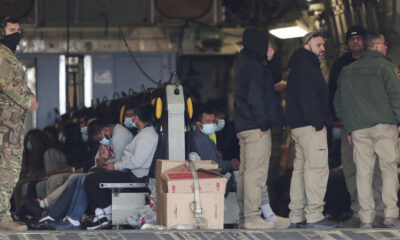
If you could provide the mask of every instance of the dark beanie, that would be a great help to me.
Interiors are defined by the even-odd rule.
[[[243,32],[242,42],[245,49],[250,52],[257,55],[257,57],[264,59],[266,56],[268,49],[269,40],[269,36],[267,32],[261,29],[253,28],[248,28]]]
[[[358,35],[362,37],[366,37],[367,31],[366,29],[361,26],[357,25],[353,25],[355,26],[351,26],[346,33],[346,41],[348,41],[350,37]]]

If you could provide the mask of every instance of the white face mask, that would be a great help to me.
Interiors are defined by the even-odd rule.
[[[222,130],[225,126],[225,120],[223,119],[219,120],[218,121],[217,127],[215,131],[218,132]]]
[[[103,132],[102,131],[103,137],[103,138],[99,143],[103,145],[106,145],[107,146],[111,144],[111,137],[109,136],[108,135],[109,139],[106,138]]]
[[[203,127],[201,131],[206,135],[210,135],[214,133],[217,127],[217,125],[215,124],[203,124]]]
[[[130,129],[134,128],[133,121],[132,123],[132,118],[125,118],[124,125],[129,129]]]

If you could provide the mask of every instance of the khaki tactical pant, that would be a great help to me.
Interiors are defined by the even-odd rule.
[[[270,156],[271,154],[271,130],[268,130],[262,137],[260,128],[254,130],[244,131],[237,134],[240,146],[240,167],[237,182],[237,196],[240,212],[240,216],[244,216],[246,222],[252,222],[260,216],[261,212],[259,208],[261,204],[261,193],[266,184],[268,172]]]
[[[298,223],[306,220],[309,223],[318,222],[324,218],[323,213],[324,199],[326,191],[329,174],[328,158],[327,135],[326,128],[317,132],[314,127],[310,126],[296,128],[291,130],[292,138],[295,143],[295,154],[294,167],[291,181],[290,194],[290,198],[291,200],[289,206],[290,212],[289,216],[291,223]]]
[[[16,127],[8,131],[4,131],[5,129],[4,122],[0,122],[0,189],[0,221],[11,221],[10,206],[10,199],[12,195],[13,190],[18,180],[21,168],[23,148],[23,139],[24,141],[23,130],[24,126],[21,124],[15,124]],[[6,125],[11,125],[10,121],[7,121]]]
[[[353,145],[350,145],[348,141],[348,135],[342,127],[341,132],[341,159],[343,167],[343,172],[347,189],[349,193],[351,200],[351,209],[354,215],[358,217],[359,207],[359,203],[357,194],[356,175],[356,166],[353,160]],[[382,199],[382,180],[381,171],[379,165],[379,161],[377,158],[376,160],[374,172],[372,184],[373,193],[375,201],[375,205],[377,213],[377,215],[384,216],[384,205]]]
[[[372,187],[372,181],[374,172],[374,168],[376,160],[376,155],[378,156],[380,168],[382,173],[382,179],[383,183],[382,190],[382,199],[385,206],[384,212],[384,216],[397,218],[399,215],[399,210],[397,206],[398,199],[397,194],[399,183],[397,173],[397,166],[399,154],[397,144],[398,133],[396,125],[379,124],[373,127],[359,130],[352,132],[352,136],[354,148],[354,159],[357,170],[357,186],[358,198],[360,206],[359,214],[361,222],[366,223],[372,223],[375,217],[375,204]]]

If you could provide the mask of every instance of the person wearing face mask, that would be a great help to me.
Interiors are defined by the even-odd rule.
[[[238,63],[235,71],[234,100],[235,128],[240,146],[240,165],[237,183],[237,195],[240,212],[241,222],[245,228],[254,229],[259,229],[276,228],[275,222],[266,221],[260,217],[261,213],[260,208],[262,200],[261,193],[267,182],[271,151],[271,129],[275,127],[283,127],[283,116],[280,101],[274,89],[274,85],[280,81],[280,68],[276,66],[274,59],[274,50],[269,43],[269,34],[263,29],[249,28],[244,31],[242,38],[243,48],[240,53],[242,55]]]
[[[85,143],[88,142],[89,138],[87,126],[87,120],[85,116],[84,116],[79,119],[80,128],[82,137],[82,139]]]
[[[153,119],[153,106],[148,103],[138,105],[135,109],[135,112],[132,119],[138,129],[138,133],[126,147],[123,155],[121,161],[114,163],[110,162],[106,164],[105,169],[108,171],[97,172],[87,176],[84,181],[85,188],[90,205],[97,209],[95,211],[96,216],[92,224],[86,228],[92,230],[101,228],[111,223],[111,190],[99,188],[99,183],[117,183],[124,182],[129,183],[142,182],[146,181],[149,173],[149,169],[153,161],[154,156],[158,143],[158,135],[152,123]]]
[[[129,101],[125,106],[124,119],[124,123],[123,121],[124,126],[130,130],[133,133],[134,137],[137,133],[137,127],[135,122],[133,121],[134,117],[134,108],[135,106],[133,102]]]
[[[31,201],[31,205],[37,208],[46,209],[51,208],[47,215],[38,221],[31,224],[29,228],[36,229],[54,229],[67,230],[80,229],[79,220],[81,216],[81,211],[85,212],[87,201],[86,195],[81,181],[86,177],[87,173],[74,173],[60,186],[42,200],[36,201]],[[108,121],[94,120],[88,124],[88,133],[91,137],[90,141],[98,142],[100,145],[95,156],[89,158],[95,161],[94,165],[88,172],[102,171],[105,166],[109,163],[116,163],[121,161],[125,149],[128,144],[133,138],[132,134],[126,128],[119,124]],[[57,221],[65,217],[65,212],[70,209],[69,221],[62,221],[61,225]],[[70,201],[74,198],[74,202]]]
[[[15,183],[18,178],[22,160],[24,123],[25,115],[27,110],[34,111],[39,107],[35,96],[29,88],[21,62],[16,58],[15,51],[18,44],[22,37],[22,32],[19,19],[15,18],[7,17],[1,20],[0,25],[0,99],[1,105],[0,109],[1,113],[0,120],[0,137],[3,141],[1,143],[0,159],[3,164],[0,167],[0,182],[2,182],[0,189],[0,199],[4,199],[0,203],[0,230],[26,230],[26,226],[17,223],[12,220],[9,210],[10,208],[9,202]],[[9,171],[10,166],[13,166],[13,171]]]
[[[109,159],[106,161],[115,162],[121,160],[125,146],[131,141],[133,137],[132,133],[130,133],[128,129],[119,124],[111,123],[106,122],[97,120],[91,129],[89,129],[89,134],[91,134],[91,130],[93,135],[92,139],[99,142],[102,145],[106,146],[110,154]]]
[[[201,159],[206,160],[212,160],[218,163],[221,173],[224,174],[233,170],[238,170],[239,164],[238,160],[227,161],[223,160],[219,155],[215,144],[209,137],[209,135],[213,134],[217,128],[217,121],[215,117],[215,114],[209,106],[205,105],[198,105],[194,118],[196,128],[190,136],[191,151],[197,153]]]
[[[133,108],[129,108],[131,109],[127,109],[125,113],[125,117],[124,124],[128,129],[133,129],[137,128],[136,125],[137,124],[132,121],[133,114],[134,116],[134,112]]]
[[[218,121],[216,130],[215,130],[217,150],[222,157],[222,159],[228,160],[235,159],[239,159],[239,141],[236,135],[235,136],[234,123],[226,118],[226,108],[224,103],[222,100],[212,99],[207,102],[207,106],[212,106],[214,112],[217,120]]]
[[[291,228],[333,228],[337,224],[323,215],[324,203],[329,174],[327,135],[326,126],[331,125],[331,114],[329,110],[329,92],[320,65],[320,59],[323,58],[325,51],[325,40],[323,34],[316,32],[307,33],[303,38],[303,46],[297,49],[292,55],[289,61],[290,75],[289,73],[286,89],[286,117],[287,123],[291,128],[291,135],[294,142],[296,151],[290,189],[290,202],[289,206],[290,212]]]
[[[385,206],[384,213],[385,220],[383,224],[390,228],[400,229],[398,201],[398,194],[399,184],[397,168],[399,153],[397,145],[400,117],[400,71],[398,67],[387,59],[388,45],[384,36],[376,32],[369,32],[365,41],[367,47],[358,60],[343,68],[338,79],[338,87],[335,94],[334,103],[335,111],[349,137],[349,141],[353,146],[353,158],[356,168],[356,178],[357,194],[359,202],[359,217],[361,222],[360,227],[365,228],[371,228],[375,219],[377,207],[375,203],[373,191],[373,177],[377,156],[382,174],[382,199]]]

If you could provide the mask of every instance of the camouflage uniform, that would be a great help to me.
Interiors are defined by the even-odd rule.
[[[24,122],[26,110],[31,106],[31,98],[32,92],[28,87],[23,68],[21,63],[10,49],[0,43],[0,150],[0,221],[10,221],[10,199],[15,185],[18,179],[21,167],[23,147],[23,142]]]

